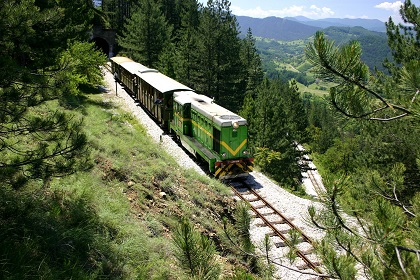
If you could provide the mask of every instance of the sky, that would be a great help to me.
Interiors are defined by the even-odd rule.
[[[285,17],[304,16],[312,19],[335,18],[353,18],[376,19],[386,22],[391,15],[395,22],[400,22],[399,9],[404,1],[363,0],[230,0],[232,13],[238,16],[248,16],[258,18],[263,18],[273,16],[284,18]],[[412,0],[411,2],[418,7],[420,4],[420,0]],[[198,0],[206,6],[207,0]]]

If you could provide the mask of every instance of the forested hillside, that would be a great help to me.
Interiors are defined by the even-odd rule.
[[[342,27],[346,28],[361,27],[367,30],[385,33],[386,28],[385,23],[378,20],[366,19],[344,19],[330,18],[318,20],[314,20],[303,17],[290,17],[282,18],[276,17],[258,18],[254,18],[246,16],[236,16],[242,33],[246,32],[250,28],[256,37],[261,37],[281,41],[289,41],[305,39],[313,35],[317,31],[331,27]]]
[[[338,45],[343,45],[353,40],[357,41],[361,44],[362,50],[362,61],[368,65],[371,70],[378,69],[384,72],[383,62],[385,59],[392,60],[391,50],[387,43],[387,37],[386,33],[369,31],[363,28],[359,27],[329,27],[323,31],[327,38],[334,41]]]
[[[286,41],[290,41],[308,38],[321,28],[313,26],[308,25],[292,20],[275,17],[259,18],[255,18],[244,16],[237,16],[237,19],[242,32],[244,33],[250,28],[255,36],[260,37],[277,40]]]
[[[263,69],[267,77],[279,77],[285,80],[295,79],[300,84],[306,87],[306,91],[314,93],[328,90],[330,85],[321,82],[315,79],[311,72],[311,67],[307,62],[305,55],[305,47],[313,38],[312,36],[303,40],[287,41],[278,41],[265,38],[257,38],[256,42],[256,46],[261,58]],[[391,50],[387,43],[387,34],[370,31],[360,27],[330,27],[323,30],[326,37],[334,42],[338,45],[343,45],[351,41],[357,41],[361,44],[362,50],[362,59],[372,71],[375,69],[382,71],[387,71],[383,64],[385,59],[392,61]]]
[[[366,19],[358,18],[354,19],[348,18],[332,18],[318,19],[316,20],[301,16],[292,17],[291,18],[287,17],[286,19],[293,20],[312,26],[323,28],[334,27],[362,27],[368,30],[372,31],[381,32],[385,32],[386,28],[385,23],[379,20],[375,19]]]

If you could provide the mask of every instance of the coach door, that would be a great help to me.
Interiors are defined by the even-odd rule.
[[[133,81],[133,94],[136,100],[138,100],[139,83],[139,78],[136,76],[134,76]]]

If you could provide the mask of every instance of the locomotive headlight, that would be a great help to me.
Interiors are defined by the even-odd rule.
[[[239,123],[237,122],[233,122],[232,125],[234,130],[237,130],[239,127]]]
[[[248,155],[250,153],[246,150],[245,149],[242,153],[244,154],[242,155]]]
[[[222,153],[222,157],[226,157],[226,153],[224,153],[226,152]]]

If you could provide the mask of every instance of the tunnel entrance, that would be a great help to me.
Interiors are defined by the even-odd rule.
[[[110,49],[110,47],[108,43],[105,39],[98,37],[96,37],[91,40],[93,42],[94,42],[97,49],[102,51],[107,57],[109,57]]]

